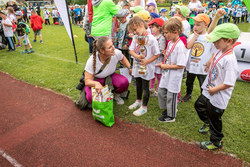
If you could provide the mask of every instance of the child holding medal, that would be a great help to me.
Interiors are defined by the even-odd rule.
[[[216,27],[206,38],[206,41],[213,42],[215,47],[219,50],[212,59],[209,71],[207,76],[202,86],[202,93],[195,103],[195,108],[200,119],[205,123],[202,128],[204,132],[209,130],[211,135],[209,141],[204,141],[200,143],[201,148],[209,150],[221,149],[223,146],[221,141],[224,136],[222,132],[222,120],[221,118],[226,108],[231,97],[232,92],[238,75],[238,67],[236,58],[235,54],[233,50],[234,44],[238,38],[240,34],[239,28],[235,25],[231,23],[225,23]],[[209,29],[209,31],[216,25],[220,17],[224,15],[223,11],[217,11],[216,15]]]
[[[134,58],[133,65],[132,74],[136,80],[136,84],[137,98],[135,102],[131,105],[129,107],[130,110],[137,109],[135,108],[141,107],[132,113],[136,116],[140,116],[146,113],[147,111],[147,106],[149,99],[150,95],[149,88],[149,84],[150,80],[154,78],[155,69],[155,65],[154,60],[155,60],[159,57],[160,53],[158,43],[155,37],[149,33],[147,31],[148,26],[145,21],[141,18],[137,16],[135,16],[129,21],[128,26],[129,31],[133,32],[134,36],[130,48],[129,46],[130,53]],[[143,95],[143,102],[142,99],[142,93]],[[144,68],[144,70],[141,69]]]
[[[162,69],[162,75],[159,86],[158,93],[158,97],[159,105],[160,109],[166,109],[162,112],[162,116],[157,119],[161,122],[174,122],[175,120],[177,109],[177,96],[179,92],[180,92],[184,69],[186,65],[188,58],[186,55],[186,48],[184,42],[180,38],[180,36],[183,32],[183,26],[181,21],[177,18],[172,18],[168,20],[163,24],[163,32],[166,39],[171,41],[168,43],[166,51],[163,62],[156,65]]]

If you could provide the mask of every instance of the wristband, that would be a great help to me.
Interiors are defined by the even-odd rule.
[[[128,70],[132,69],[132,66],[131,66],[127,68],[129,69]]]

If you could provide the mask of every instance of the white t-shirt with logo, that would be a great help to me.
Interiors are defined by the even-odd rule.
[[[12,25],[12,24],[9,18],[7,18],[4,20],[3,18],[2,23],[5,37],[13,37],[13,32],[12,27],[6,26],[5,27],[4,23],[7,24]]]
[[[224,84],[232,86],[233,87],[227,88],[229,89],[222,90],[216,93],[212,96],[209,94],[208,89],[208,80],[209,76],[208,74],[202,86],[203,91],[202,94],[209,99],[211,104],[216,107],[222,109],[226,109],[226,108],[231,97],[232,92],[234,88],[235,83],[238,76],[239,71],[237,63],[237,60],[234,52],[231,54],[229,54],[220,59],[213,70],[211,78],[211,86],[214,87]],[[215,61],[222,55],[221,51],[216,57]]]
[[[184,68],[182,69],[177,69],[163,70],[163,71],[159,86],[160,88],[164,88],[173,93],[179,93],[181,89],[181,84],[183,76]],[[187,63],[188,58],[186,54],[187,50],[184,43],[180,40],[175,47],[168,59],[167,64],[183,66],[185,67]],[[167,52],[168,53],[174,44],[173,42],[169,42],[168,44],[169,46]]]
[[[188,21],[187,20],[183,20],[185,21],[182,21],[183,27],[183,31],[184,29],[183,34],[186,35],[188,38],[190,36],[191,28],[191,27]]]
[[[160,51],[162,54],[162,52],[166,47],[166,42],[165,38],[161,33],[160,35],[155,38],[157,39]],[[162,62],[163,60],[163,56],[161,53],[160,55],[155,61],[155,65],[156,65]],[[155,67],[155,73],[157,74],[161,74],[162,72],[161,68],[159,67]]]
[[[192,48],[190,50],[189,60],[188,67],[188,71],[193,74],[207,75],[207,72],[205,72],[206,64],[211,58],[214,53],[218,53],[215,51],[219,51],[214,47],[213,43],[206,41],[205,37],[209,34],[207,33],[203,35],[199,35],[194,43]],[[194,34],[191,34],[188,40],[188,43],[194,36]]]
[[[140,77],[141,78],[145,80],[150,80],[154,78],[155,68],[155,63],[154,61],[146,65],[147,69],[147,71],[146,75],[139,74],[138,71],[140,64],[139,64],[140,62],[136,59],[134,59],[132,73],[132,75],[136,78]],[[151,58],[151,57],[155,55],[159,55],[160,53],[159,47],[158,43],[156,39],[153,35],[149,34],[148,37],[148,43],[144,46],[145,58],[147,60]],[[129,46],[129,50],[132,50],[136,52],[136,47],[137,49],[138,44],[136,41],[136,37],[138,36],[134,36],[130,48]],[[140,52],[136,53],[139,54],[139,53]]]
[[[115,72],[117,63],[122,60],[124,55],[123,55],[121,51],[117,49],[115,49],[115,55],[112,56],[110,61],[103,70],[100,74],[95,75],[96,78],[104,78],[114,73]],[[91,55],[87,62],[87,63],[85,67],[85,71],[86,71],[91,74],[94,74],[93,67],[93,55]],[[101,68],[103,64],[100,60],[97,52],[96,57],[96,68],[95,73],[98,73]]]

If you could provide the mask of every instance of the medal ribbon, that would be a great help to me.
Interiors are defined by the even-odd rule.
[[[209,76],[208,81],[209,79],[209,86],[211,83],[212,74],[213,70],[217,64],[222,58],[228,54],[233,51],[233,48],[230,49],[225,52],[215,61],[215,59],[220,52],[221,51],[217,52],[217,53],[214,57],[212,62],[211,67],[209,71]]]
[[[167,54],[167,49],[168,50],[170,45],[168,44],[166,51],[165,51],[163,63],[165,64],[168,57],[170,56],[178,42],[180,41],[180,38],[178,38],[175,42],[171,48],[169,53],[168,54],[169,55],[165,55]]]

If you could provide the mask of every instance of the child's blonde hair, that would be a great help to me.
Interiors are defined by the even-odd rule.
[[[13,7],[8,7],[7,9],[8,13],[14,14],[14,10]]]
[[[144,24],[144,28],[147,29],[148,27],[147,23],[141,18],[137,16],[136,16],[131,19],[130,20],[128,24],[128,30],[131,31],[132,31],[131,28],[133,26],[138,26],[136,27],[140,26],[141,22],[142,23]]]
[[[181,21],[177,18],[171,18],[164,23],[162,28],[164,29],[162,30],[166,30],[172,33],[178,32],[178,33],[180,36],[183,32],[183,26]]]

